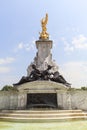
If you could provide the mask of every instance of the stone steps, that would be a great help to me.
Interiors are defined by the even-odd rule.
[[[26,112],[26,114],[22,113],[24,114],[20,113],[16,114],[18,113],[0,113],[0,116],[15,117],[18,117],[16,116],[20,117],[24,117],[29,118],[27,117],[31,118],[38,117],[39,118],[44,117],[42,118],[47,117],[65,117],[69,116],[67,117],[72,116],[87,116],[87,114],[85,113],[51,113],[45,114],[47,113],[43,114],[45,113],[41,114],[42,113],[33,114],[35,113],[31,114],[32,113],[27,114]]]
[[[43,110],[45,111],[37,110],[38,111],[34,110],[17,110],[13,111],[9,110],[10,111],[4,111],[0,112],[0,120],[3,121],[9,121],[24,122],[49,122],[53,121],[51,122],[58,121],[62,121],[77,120],[81,120],[85,119],[83,120],[87,119],[87,113],[86,113],[81,110],[51,110],[47,111],[49,110]]]
[[[57,110],[51,109],[53,110],[48,109],[50,110],[46,109],[48,110],[44,109],[37,109],[39,110],[35,109],[37,110],[33,109],[35,110],[1,110],[0,113],[17,113],[18,114],[19,113],[24,114],[22,113],[26,114],[30,113],[32,114],[36,114],[40,113],[38,114],[42,113],[40,114],[51,113],[82,113],[84,111],[80,110]]]

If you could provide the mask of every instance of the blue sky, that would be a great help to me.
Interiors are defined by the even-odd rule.
[[[28,66],[36,55],[36,48],[34,42],[39,39],[39,33],[41,30],[40,20],[44,17],[47,12],[49,16],[48,26],[47,24],[48,32],[50,35],[50,40],[53,40],[53,50],[52,48],[53,59],[55,59],[57,64],[58,64],[60,73],[64,76],[66,80],[72,84],[72,87],[76,87],[87,86],[87,0],[45,0],[31,0],[33,1],[27,0],[0,0],[0,54],[0,88],[7,84],[13,85],[11,84],[18,82],[23,75],[25,76],[27,75],[27,71],[26,70]]]

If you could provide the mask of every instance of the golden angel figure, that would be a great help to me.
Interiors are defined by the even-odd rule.
[[[45,19],[44,17],[41,21],[42,31],[40,34],[40,39],[48,39],[49,37],[49,33],[48,35],[46,26],[48,22],[48,14],[46,14]]]

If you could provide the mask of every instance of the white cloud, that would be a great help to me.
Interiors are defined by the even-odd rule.
[[[12,70],[8,67],[0,67],[0,74],[5,73],[11,72],[9,71]]]
[[[61,66],[61,70],[60,70],[63,75],[64,75],[65,79],[67,79],[67,81],[69,81],[72,85],[72,87],[78,87],[87,86],[87,62],[69,62]]]
[[[83,36],[85,35],[80,35],[78,36],[73,38],[72,43],[72,45],[75,47],[73,48],[80,49],[87,49],[87,37]]]
[[[19,49],[23,49],[24,48],[24,44],[22,42],[20,43],[19,43],[17,48]]]
[[[29,50],[34,50],[35,46],[35,40],[33,40],[33,41],[29,43],[25,43],[21,42],[19,43],[14,51],[17,52],[20,50],[31,51]]]
[[[13,62],[14,62],[15,58],[11,57],[6,57],[8,58],[0,58],[0,74],[5,73],[7,73],[11,71],[11,67],[7,66],[7,64],[9,64]]]
[[[8,64],[13,62],[15,59],[11,57],[6,57],[8,58],[0,58],[0,65],[4,64]]]
[[[7,75],[9,76],[5,75],[0,75],[0,90],[3,86],[7,85],[11,85],[18,82],[19,78],[18,76],[12,75]]]
[[[67,42],[65,38],[62,38],[62,40],[64,43],[64,50],[68,52],[72,52],[74,49],[74,47]]]
[[[64,44],[64,50],[68,52],[71,52],[75,50],[75,49],[80,50],[87,50],[87,37],[86,37],[83,35],[79,35],[75,37],[73,37],[71,42],[69,42],[64,38],[62,38],[62,40]]]

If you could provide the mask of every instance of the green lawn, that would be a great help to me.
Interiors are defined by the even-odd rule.
[[[72,122],[65,122],[51,123],[18,123],[4,122],[0,122],[0,130],[87,130],[87,121],[74,121]]]

